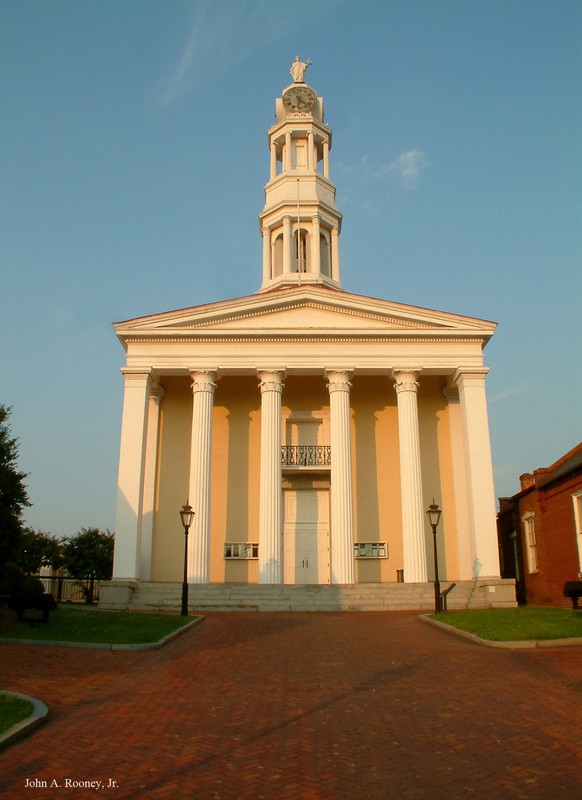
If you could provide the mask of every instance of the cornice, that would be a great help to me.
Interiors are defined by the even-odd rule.
[[[360,335],[354,334],[348,335],[328,333],[316,334],[289,334],[285,333],[280,335],[234,334],[229,334],[201,336],[191,335],[177,336],[143,334],[143,336],[133,333],[123,337],[123,341],[128,344],[176,344],[188,342],[194,342],[214,344],[219,343],[279,343],[283,341],[291,343],[320,343],[325,340],[335,343],[406,343],[412,341],[416,343],[441,343],[445,340],[452,340],[456,343],[485,343],[485,338],[481,335],[472,336],[464,334],[459,335],[456,331],[444,331],[440,334],[431,336],[393,336],[383,332],[377,335]]]
[[[250,319],[264,316],[281,311],[294,310],[305,308],[313,309],[317,311],[327,311],[331,309],[334,313],[357,318],[397,325],[400,327],[421,328],[418,322],[390,317],[377,312],[363,311],[359,309],[345,307],[338,305],[332,305],[328,302],[310,300],[306,299],[300,299],[272,304],[268,309],[262,308],[252,309],[245,312],[226,313],[206,320],[183,325],[184,329],[209,327],[218,324],[222,321]]]

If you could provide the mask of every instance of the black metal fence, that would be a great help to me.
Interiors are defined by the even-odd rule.
[[[329,467],[331,464],[331,446],[315,445],[283,445],[281,448],[281,458],[282,466],[287,467]]]
[[[90,580],[79,581],[73,578],[65,577],[52,577],[38,576],[43,584],[45,593],[51,593],[57,602],[86,603],[88,594],[90,591]],[[93,583],[93,602],[97,602],[99,598],[99,581],[95,580]]]

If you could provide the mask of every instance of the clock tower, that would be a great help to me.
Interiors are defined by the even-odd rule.
[[[290,70],[294,80],[276,101],[276,123],[267,133],[270,152],[270,176],[265,188],[265,207],[259,216],[263,245],[263,279],[260,291],[287,286],[314,284],[340,289],[338,237],[340,232],[342,217],[335,206],[335,188],[329,177],[329,154],[332,136],[330,128],[324,123],[323,100],[304,80],[305,72],[311,61],[301,62],[298,55]]]

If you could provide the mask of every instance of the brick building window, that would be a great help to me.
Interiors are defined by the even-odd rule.
[[[578,568],[579,576],[582,572],[582,490],[572,495],[573,506],[575,525],[576,538],[579,562]]]
[[[527,559],[528,573],[534,573],[538,572],[537,548],[535,534],[534,515],[531,513],[523,516],[522,521],[525,540]]]

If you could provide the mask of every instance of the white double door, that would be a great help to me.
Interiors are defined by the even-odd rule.
[[[284,582],[290,584],[326,584],[330,582],[329,492],[324,489],[284,489],[284,522],[283,531],[284,553]]]

